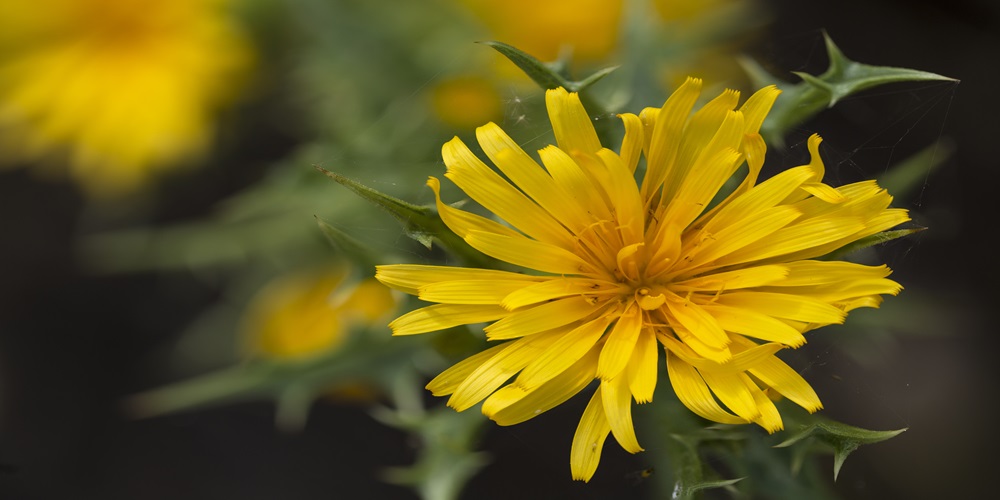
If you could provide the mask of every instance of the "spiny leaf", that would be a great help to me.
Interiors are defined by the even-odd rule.
[[[834,454],[834,481],[838,476],[841,468],[848,455],[862,445],[875,443],[887,440],[898,435],[907,430],[907,428],[887,431],[873,431],[833,421],[825,420],[804,427],[797,433],[774,447],[778,448],[787,447],[800,442],[817,442],[833,448]]]
[[[792,72],[803,80],[797,84],[789,83],[769,73],[754,61],[748,58],[741,58],[741,63],[755,86],[760,87],[775,84],[783,91],[783,95],[777,100],[762,127],[761,133],[771,144],[782,145],[784,136],[793,128],[825,109],[833,106],[842,99],[863,90],[891,83],[914,81],[946,81],[957,82],[957,80],[933,73],[905,68],[867,65],[847,58],[824,31],[824,38],[829,61],[828,69],[819,75],[797,72]]]
[[[593,116],[605,116],[610,113],[605,106],[593,99],[588,89],[593,85],[617,69],[618,66],[608,67],[600,70],[581,80],[572,80],[567,77],[566,61],[560,61],[549,63],[545,63],[513,46],[497,41],[480,42],[495,49],[517,66],[543,89],[553,89],[561,87],[570,92],[577,92],[585,109]],[[612,120],[592,120],[603,145],[609,144],[612,134],[611,124]]]
[[[329,177],[392,215],[401,225],[405,234],[430,249],[435,239],[470,264],[479,267],[496,267],[495,261],[471,247],[447,227],[435,210],[430,207],[415,205],[383,193],[338,174],[316,166],[315,168]]]
[[[953,141],[946,139],[940,139],[925,148],[893,166],[886,173],[879,177],[878,184],[884,188],[897,199],[909,195],[926,180],[928,174],[945,163],[956,150]]]
[[[697,498],[699,492],[709,489],[728,487],[743,479],[741,478],[718,480],[705,478],[706,475],[702,467],[702,459],[698,451],[700,445],[699,440],[689,436],[676,434],[669,436],[674,439],[666,447],[675,475],[675,482],[671,498],[679,500],[691,500]]]
[[[347,257],[360,266],[365,268],[366,272],[369,270],[373,271],[376,263],[372,256],[378,256],[378,252],[374,249],[341,230],[334,227],[318,216],[314,216],[321,231],[333,247],[341,252]]]
[[[884,231],[863,238],[849,244],[821,258],[823,260],[839,260],[847,255],[860,250],[888,242],[903,237],[920,232],[927,229],[926,227],[918,227],[914,228]]]

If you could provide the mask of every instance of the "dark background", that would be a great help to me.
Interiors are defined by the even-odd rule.
[[[993,92],[1000,79],[1000,15],[994,3],[985,0],[800,2],[773,0],[775,21],[758,53],[782,70],[821,71],[825,64],[820,29],[826,29],[848,57],[870,63],[922,69],[962,80],[958,85],[899,85],[864,94],[805,125],[803,131],[822,131],[837,166],[829,168],[833,185],[857,175],[877,175],[895,155],[902,158],[941,137],[953,138],[958,150],[914,195],[898,202],[932,230],[884,249],[884,257],[906,288],[951,312],[932,335],[901,336],[892,348],[875,353],[878,364],[861,364],[822,344],[809,346],[818,361],[810,379],[824,398],[829,416],[872,428],[910,428],[894,440],[861,449],[846,463],[836,487],[846,498],[970,498],[989,490],[997,461],[995,332],[984,316],[994,302],[997,273],[992,217],[998,167],[995,155],[998,110]],[[117,406],[122,397],[155,384],[142,365],[144,358],[166,342],[220,292],[184,274],[87,275],[75,261],[75,242],[83,201],[72,185],[38,180],[22,170],[0,173],[0,486],[0,499],[215,499],[412,498],[412,493],[376,480],[377,467],[412,461],[414,444],[357,409],[318,402],[302,435],[281,435],[274,430],[271,404],[247,404],[141,421],[124,419]],[[621,475],[643,463],[609,444],[596,479],[588,486],[570,482],[565,465],[569,440],[582,402],[575,401],[516,428],[490,428],[482,443],[495,461],[468,485],[467,498],[619,498],[637,496],[645,490],[622,482]],[[153,201],[153,220],[166,224],[207,214],[215,202],[260,178],[269,161],[280,157],[292,144],[250,108],[243,142],[221,163],[163,184]],[[567,443],[546,448],[538,442]]]

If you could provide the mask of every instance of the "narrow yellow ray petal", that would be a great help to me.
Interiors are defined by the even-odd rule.
[[[387,286],[416,296],[420,287],[431,284],[457,280],[520,281],[526,286],[540,281],[545,278],[498,270],[444,266],[407,264],[377,265],[375,278]]]
[[[603,408],[613,435],[623,449],[631,453],[643,451],[637,440],[635,433],[631,415],[632,401],[626,377],[620,376],[610,380],[601,380],[601,387]]]
[[[553,277],[544,281],[532,284],[511,293],[500,304],[511,311],[527,305],[535,304],[573,295],[590,296],[603,295],[609,292],[622,289],[622,285],[586,278]]]
[[[492,122],[476,129],[477,138],[483,150],[503,174],[564,226],[574,232],[578,232],[589,222],[580,217],[581,212],[572,204],[565,201],[572,198],[550,175],[518,146],[500,127]]]
[[[754,376],[785,397],[812,413],[823,408],[821,401],[812,388],[805,379],[776,356],[772,356],[761,361],[748,371]],[[750,340],[735,338],[733,342],[743,346],[754,345]]]
[[[738,308],[714,304],[706,304],[701,306],[717,320],[719,324],[724,330],[745,335],[772,342],[778,342],[793,347],[799,347],[806,342],[805,337],[797,330],[786,323],[772,317],[749,308]]]
[[[804,183],[801,187],[803,190],[816,197],[828,203],[842,203],[848,200],[846,197],[834,188],[828,185],[818,182],[812,182],[808,183]]]
[[[536,356],[560,336],[563,332],[545,332],[547,333],[527,337],[505,344],[505,349],[501,350],[470,373],[454,391],[446,404],[458,411],[463,411],[478,403],[502,385],[525,366]]]
[[[672,323],[677,323],[705,344],[715,348],[721,349],[729,344],[729,339],[716,320],[700,306],[688,300],[679,299],[675,296],[673,300],[668,300],[666,304],[672,319]]]
[[[681,227],[687,227],[692,222],[703,212],[725,182],[738,168],[741,157],[740,153],[734,149],[728,148],[716,152],[711,156],[701,157],[681,183],[680,187],[672,189],[672,194],[665,194],[663,200],[669,200],[665,219]],[[664,185],[664,190],[668,192],[668,186]]]
[[[792,206],[780,206],[771,208],[728,226],[722,228],[712,235],[710,239],[701,245],[699,251],[688,259],[688,265],[693,268],[716,261],[750,245],[759,242],[770,241],[769,236],[788,226],[801,216],[801,212]]]
[[[478,159],[461,140],[456,137],[442,146],[442,155],[448,168],[445,176],[451,180],[468,195],[488,210],[526,234],[536,239],[570,248],[572,240],[570,233],[562,226],[546,211]]]
[[[628,306],[618,319],[608,336],[607,341],[601,353],[598,365],[597,376],[603,380],[609,380],[619,375],[624,369],[630,358],[643,324],[642,310],[633,303]]]
[[[568,195],[561,202],[567,206],[567,211],[579,218],[577,224],[588,225],[596,219],[605,220],[610,218],[610,211],[592,177],[569,155],[564,151],[554,146],[548,146],[538,151],[541,160],[556,183]]]
[[[625,132],[619,151],[623,162],[630,172],[635,173],[642,152],[644,140],[643,124],[641,120],[637,115],[629,113],[624,113],[617,116],[623,121]]]
[[[472,230],[464,238],[469,245],[486,254],[503,261],[530,269],[556,274],[580,274],[590,271],[590,265],[574,253],[554,245],[520,236],[501,235],[494,233]]]
[[[440,330],[462,325],[480,323],[496,320],[511,314],[507,309],[494,305],[436,304],[430,306],[414,310],[397,318],[389,324],[394,336],[417,334]]]
[[[864,225],[859,219],[851,217],[812,220],[790,225],[773,233],[765,240],[754,243],[718,259],[718,264],[723,265],[737,264],[779,256],[790,255],[803,250],[817,248],[827,243],[840,240],[851,236],[864,229]]]
[[[640,404],[651,402],[654,394],[657,381],[658,367],[658,349],[655,335],[649,328],[644,328],[640,333],[632,357],[626,369],[625,375],[628,380],[629,389],[636,402]]]
[[[459,280],[435,283],[422,286],[418,291],[418,298],[425,301],[432,302],[458,304],[488,304],[499,305],[506,296],[511,293],[531,284],[533,282],[521,280],[516,281],[494,280]]]
[[[744,134],[756,134],[759,130],[763,122],[781,91],[774,85],[769,85],[758,90],[741,106],[740,111],[745,115],[744,130]]]
[[[803,183],[808,181],[812,174],[808,167],[796,167],[777,174],[750,189],[732,200],[712,217],[706,220],[704,227],[706,231],[715,232],[720,228],[735,225],[740,221],[745,220],[777,205],[797,189]]]
[[[783,429],[783,423],[779,412],[775,405],[768,397],[764,391],[755,386],[751,386],[751,393],[754,399],[758,411],[761,415],[753,422],[764,428],[770,435]]]
[[[661,343],[676,356],[686,363],[701,371],[710,371],[725,374],[735,374],[744,372],[755,366],[760,362],[767,359],[784,347],[779,344],[771,343],[758,345],[751,342],[744,350],[734,354],[730,360],[721,363],[706,359],[701,356],[687,345],[667,335],[657,337]]]
[[[788,276],[783,280],[774,284],[778,286],[796,286],[819,285],[848,281],[885,278],[891,274],[891,270],[886,265],[872,266],[843,261],[814,261],[804,260],[783,264],[788,270]]]
[[[680,359],[669,350],[666,350],[666,363],[668,371],[668,377],[672,387],[678,398],[686,407],[696,414],[708,420],[725,424],[742,424],[748,421],[728,412],[717,403],[708,386],[694,367]]]
[[[586,482],[590,480],[596,471],[604,444],[611,429],[603,408],[601,387],[598,387],[586,408],[575,432],[571,448],[570,462],[572,478]]]
[[[747,310],[776,317],[811,323],[828,324],[838,324],[843,322],[846,316],[844,312],[829,304],[813,298],[784,293],[757,292],[751,291],[739,291],[723,294],[717,299],[718,304]]]
[[[529,363],[516,379],[515,384],[525,389],[532,389],[554,378],[584,357],[596,345],[613,319],[603,316],[591,321],[587,322],[575,328],[556,341],[547,349],[538,355],[536,359]]]
[[[713,370],[698,370],[712,392],[723,404],[737,415],[747,421],[754,421],[761,416],[748,384],[754,384],[744,373],[726,373]]]
[[[571,154],[576,151],[588,154],[595,154],[601,147],[599,140],[589,115],[583,106],[577,94],[568,92],[562,87],[546,90],[546,107],[559,148]]]
[[[503,319],[488,326],[484,329],[488,339],[493,340],[516,338],[565,326],[582,319],[598,311],[599,307],[580,297],[568,297],[562,299],[507,313]]]
[[[644,227],[645,211],[634,176],[627,168],[618,155],[607,149],[603,149],[597,152],[606,168],[608,182],[604,187],[610,198],[626,245],[642,241]]]
[[[665,180],[671,177],[676,158],[681,146],[680,142],[683,130],[689,114],[699,96],[702,84],[700,79],[689,77],[667,100],[655,117],[655,125],[652,130],[647,161],[647,169],[642,185],[641,191],[644,199],[648,200],[659,191]]]
[[[511,342],[507,342],[492,347],[469,357],[459,362],[440,373],[425,386],[434,396],[443,396],[452,394],[469,375],[502,350],[508,347]]]
[[[512,237],[522,237],[521,233],[489,219],[447,205],[440,199],[440,181],[434,177],[428,177],[427,186],[431,188],[435,196],[437,210],[444,223],[456,234],[464,239],[471,231],[491,232]]]
[[[695,160],[709,144],[717,134],[727,117],[735,108],[739,101],[739,91],[727,89],[718,96],[712,99],[692,115],[681,137],[681,146],[677,159],[678,168],[666,181],[667,185],[680,181],[686,173],[683,170],[685,166],[693,164]],[[733,132],[738,131],[741,137],[743,131],[742,122],[740,127]],[[735,142],[732,146],[737,146],[739,142]]]
[[[599,349],[591,349],[589,353],[554,377],[531,390],[527,390],[516,384],[511,384],[502,388],[485,400],[482,408],[483,414],[502,426],[508,426],[523,422],[549,410],[566,401],[584,389],[594,380]]]
[[[724,363],[732,360],[732,354],[728,346],[720,347],[707,344],[700,338],[679,325],[675,325],[671,328],[679,340],[692,349],[699,356],[717,363]]]
[[[687,291],[687,290],[706,291],[732,290],[762,286],[784,281],[790,272],[788,265],[761,265],[722,272],[676,281],[671,285],[671,289]]]

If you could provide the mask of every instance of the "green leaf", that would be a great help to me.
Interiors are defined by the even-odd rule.
[[[670,436],[673,442],[665,444],[675,476],[675,482],[672,494],[672,498],[680,500],[693,500],[704,490],[727,487],[738,482],[744,478],[726,479],[706,479],[707,475],[702,466],[703,461],[698,451],[701,440],[690,435],[675,434]]]
[[[878,184],[884,188],[896,198],[909,196],[920,186],[924,184],[929,174],[950,159],[955,150],[953,141],[946,139],[940,139],[925,148],[893,166],[890,170],[878,178]]]
[[[321,231],[333,247],[341,252],[347,257],[360,266],[366,268],[366,274],[370,275],[367,270],[374,272],[374,268],[377,263],[373,257],[379,255],[379,252],[348,234],[334,227],[318,216],[314,216]]]
[[[604,116],[609,114],[609,110],[594,99],[588,91],[590,87],[617,69],[618,66],[608,67],[597,71],[582,80],[571,80],[566,75],[566,61],[559,61],[551,63],[545,63],[513,46],[497,41],[479,42],[495,49],[517,66],[529,77],[543,89],[553,89],[561,87],[570,92],[577,92],[585,109],[593,116]],[[612,120],[595,120],[591,119],[603,145],[609,146],[613,131],[611,127]]]
[[[957,80],[933,73],[904,68],[869,65],[849,60],[824,31],[824,38],[829,61],[828,69],[818,76],[800,72],[792,72],[803,80],[797,84],[788,83],[769,73],[754,61],[748,58],[741,58],[741,63],[754,85],[758,87],[775,84],[783,91],[783,95],[777,100],[761,129],[762,134],[771,144],[782,145],[784,136],[794,127],[813,117],[824,109],[832,107],[843,98],[864,90],[891,83],[917,81],[946,81],[957,82]]]
[[[863,249],[878,245],[903,237],[920,232],[927,229],[926,226],[906,229],[890,230],[877,233],[858,240],[836,250],[825,256],[821,257],[821,260],[841,260],[847,255]]]
[[[898,435],[907,430],[907,428],[887,431],[878,431],[868,430],[829,420],[825,420],[803,427],[795,434],[773,447],[778,448],[788,447],[798,443],[808,444],[819,443],[833,449],[834,455],[834,480],[836,480],[843,464],[847,457],[861,445],[871,444],[887,440]]]
[[[405,234],[431,250],[434,239],[438,241],[454,253],[475,267],[496,267],[495,260],[474,249],[447,227],[433,208],[424,206],[418,206],[388,195],[340,175],[317,166],[316,169],[360,196],[386,211],[398,221],[403,228]]]

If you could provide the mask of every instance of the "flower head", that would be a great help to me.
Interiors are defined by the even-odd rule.
[[[299,271],[276,277],[258,292],[249,306],[243,324],[243,333],[252,354],[283,361],[305,360],[335,350],[343,344],[352,326],[370,326],[395,309],[395,301],[389,290],[370,278],[359,282],[346,282],[347,270],[339,266],[328,269]]]
[[[4,2],[0,9],[0,151],[9,159],[67,165],[72,176],[94,195],[112,195],[139,188],[159,169],[173,167],[202,153],[209,143],[214,111],[234,96],[237,78],[249,66],[250,52],[246,39],[225,11],[227,0],[42,0],[31,2]]]
[[[740,93],[727,90],[691,114],[700,93],[701,80],[688,78],[660,108],[620,115],[626,131],[618,154],[603,147],[577,95],[558,89],[546,92],[546,104],[557,142],[538,151],[541,166],[492,122],[477,129],[478,144],[503,176],[485,164],[457,137],[444,145],[445,176],[505,224],[442,203],[438,178],[429,178],[441,217],[452,230],[479,251],[520,268],[525,272],[419,265],[380,265],[376,277],[387,285],[435,304],[405,314],[390,324],[395,335],[419,334],[459,325],[489,322],[485,336],[499,344],[454,365],[427,384],[434,395],[450,395],[448,404],[461,412],[483,401],[482,412],[502,426],[523,422],[565,401],[599,379],[599,383],[579,423],[571,448],[572,477],[586,481],[594,474],[608,433],[628,452],[642,451],[632,425],[631,404],[652,401],[661,361],[665,359],[669,381],[680,401],[695,413],[711,421],[730,424],[757,423],[771,433],[783,427],[781,417],[766,392],[769,388],[811,412],[821,408],[820,400],[806,381],[774,354],[781,349],[803,345],[807,329],[842,322],[850,309],[879,306],[882,294],[897,294],[901,286],[887,278],[889,268],[815,259],[845,245],[909,220],[905,210],[888,208],[892,198],[873,181],[834,188],[821,182],[824,174],[817,135],[808,139],[811,163],[792,168],[758,184],[766,147],[758,131],[779,92],[774,86],[761,89],[738,108]],[[723,188],[745,162],[748,172],[731,192]],[[646,168],[635,181],[641,155]]]

